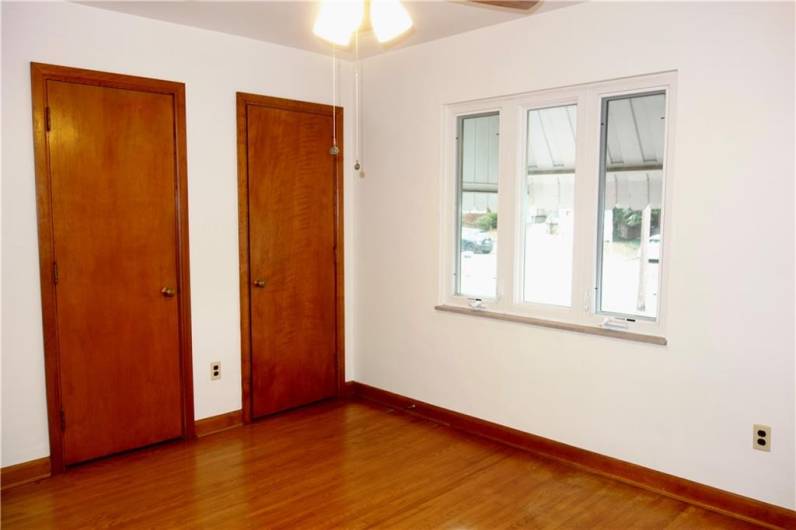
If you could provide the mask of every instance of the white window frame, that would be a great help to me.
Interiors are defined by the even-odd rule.
[[[443,110],[443,148],[440,187],[440,263],[439,300],[441,304],[466,308],[471,307],[471,298],[456,294],[456,271],[458,244],[457,128],[459,117],[490,112],[499,113],[499,138],[497,288],[497,297],[481,299],[485,310],[520,316],[599,328],[606,319],[615,315],[596,313],[596,305],[600,163],[601,115],[603,98],[657,91],[665,92],[664,166],[661,223],[662,242],[656,320],[640,318],[626,324],[628,332],[658,336],[665,332],[673,238],[671,227],[674,172],[673,156],[676,98],[676,71],[653,74],[446,105]],[[572,282],[572,298],[570,307],[523,302],[524,221],[522,209],[526,183],[527,112],[531,110],[572,104],[577,104],[577,111]]]

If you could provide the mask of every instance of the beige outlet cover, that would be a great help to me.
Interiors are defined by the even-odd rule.
[[[753,448],[761,451],[770,452],[771,448],[771,427],[766,425],[756,424],[753,427]],[[761,439],[765,440],[765,445],[762,445],[757,442]],[[764,432],[764,435],[759,434]]]

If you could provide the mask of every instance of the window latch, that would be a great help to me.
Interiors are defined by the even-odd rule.
[[[619,330],[628,330],[631,324],[636,322],[636,320],[632,318],[612,317],[606,317],[601,324],[603,328]]]
[[[483,310],[487,309],[485,304],[484,304],[482,299],[478,298],[470,298],[468,300],[470,308],[476,310]]]

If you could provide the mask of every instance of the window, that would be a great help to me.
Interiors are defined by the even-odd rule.
[[[665,93],[653,93],[604,99],[602,104],[600,170],[600,206],[598,234],[602,235],[598,250],[598,311],[654,319],[657,315],[657,301],[661,260],[661,229],[660,225],[663,189],[663,170],[665,118]]]
[[[576,105],[567,105],[528,111],[526,120],[527,134],[526,156],[527,166],[525,182],[523,226],[523,301],[567,306],[571,304],[574,221],[575,152],[576,148]]]
[[[458,148],[458,241],[457,294],[474,297],[496,298],[497,249],[498,179],[498,139],[499,117],[497,113],[459,117]]]
[[[676,73],[666,73],[452,105],[447,108],[446,123],[443,240],[450,242],[443,258],[441,293],[444,305],[470,306],[491,311],[530,317],[539,322],[553,321],[592,327],[622,328],[643,335],[656,335],[664,330],[667,244],[667,189],[672,123],[669,111],[673,104]]]

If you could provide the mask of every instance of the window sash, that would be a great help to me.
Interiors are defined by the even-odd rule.
[[[608,157],[608,118],[609,106],[611,102],[640,97],[660,95],[664,96],[664,115],[665,125],[668,120],[667,107],[667,90],[643,90],[600,98],[599,178],[598,183],[597,222],[595,272],[595,289],[594,314],[611,317],[628,318],[651,322],[655,322],[660,315],[661,299],[661,272],[665,264],[660,260],[659,268],[655,316],[649,316],[637,313],[625,313],[603,309],[604,295],[604,264],[605,254],[604,250],[605,208],[607,174],[609,170],[607,163]],[[649,169],[662,170],[662,181],[665,189],[667,163],[666,165],[665,154],[663,163],[654,165],[646,163],[626,169],[651,170]],[[663,219],[666,203],[665,194],[662,194],[660,214]],[[666,145],[666,127],[664,127],[664,154]],[[661,241],[663,241],[663,233],[661,229]]]
[[[571,260],[564,266],[572,269],[568,282],[569,299],[561,303],[549,301],[533,300],[526,299],[526,291],[529,280],[527,275],[528,267],[527,214],[530,206],[528,202],[529,178],[534,175],[552,176],[557,175],[571,175],[573,182],[573,196],[572,213],[574,222],[573,227],[573,233],[577,230],[577,222],[579,215],[575,210],[574,197],[577,192],[578,142],[579,137],[577,119],[579,111],[578,100],[552,105],[533,106],[523,107],[523,113],[522,124],[524,133],[521,146],[524,163],[523,169],[518,175],[520,182],[518,187],[519,201],[519,213],[517,226],[519,255],[517,261],[519,269],[516,273],[518,280],[517,303],[525,305],[543,306],[557,308],[570,308],[573,303],[575,267],[575,239],[574,234],[569,251]],[[532,169],[530,163],[530,119],[531,113],[554,109],[562,109],[567,112],[569,107],[574,107],[575,111],[576,123],[574,130],[574,167],[561,168],[555,167],[555,161],[551,160],[554,167],[543,169]]]
[[[497,286],[494,296],[489,296],[463,292],[462,285],[462,265],[461,261],[462,251],[462,205],[464,198],[464,193],[495,193],[499,201],[500,196],[498,192],[500,180],[500,169],[498,169],[498,183],[464,182],[464,146],[465,136],[464,125],[466,120],[490,117],[498,117],[498,130],[500,130],[501,118],[499,111],[487,111],[458,115],[456,122],[456,200],[455,223],[455,266],[454,295],[470,299],[475,298],[493,300],[497,298]],[[501,141],[498,133],[498,168],[500,168],[500,155]],[[500,211],[499,205],[496,210]]]

